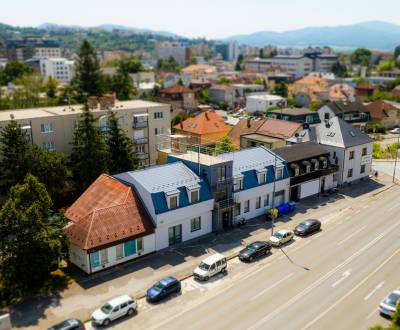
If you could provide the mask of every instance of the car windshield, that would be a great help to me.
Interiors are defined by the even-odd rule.
[[[112,311],[113,307],[109,304],[108,303],[106,304],[101,307],[101,311],[106,314],[108,314]]]
[[[282,239],[283,238],[283,234],[282,234],[278,232],[273,235],[273,236],[279,239]]]
[[[205,271],[209,270],[210,267],[211,266],[205,263],[201,262],[199,266],[199,267],[201,270],[205,270]]]
[[[257,250],[257,246],[252,244],[251,244],[247,246],[247,249],[252,252]]]
[[[154,289],[157,291],[162,291],[165,286],[160,282],[158,282],[153,286],[153,290]]]
[[[298,227],[303,229],[308,227],[308,226],[311,224],[307,222],[303,222],[299,224]]]
[[[384,302],[389,305],[393,307],[395,307],[398,302],[399,302],[400,296],[399,294],[393,293],[391,294],[386,298]]]

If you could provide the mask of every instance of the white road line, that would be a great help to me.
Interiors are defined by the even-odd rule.
[[[264,269],[268,267],[272,264],[270,262],[265,265],[254,271],[250,272],[243,278],[243,280],[248,278],[260,272],[261,271],[266,270]]]
[[[323,317],[350,295],[367,281],[374,275],[392,259],[396,254],[400,252],[400,248],[399,248],[389,257],[382,263],[372,272],[354,287],[338,300],[323,312],[321,313],[315,318],[304,326],[301,330],[302,330],[306,329],[310,327]]]
[[[369,314],[368,315],[366,318],[366,320],[367,320],[373,316],[374,314],[375,316],[378,311],[378,308],[376,308]]]
[[[272,285],[263,290],[255,296],[250,299],[252,301],[258,298],[264,294],[268,291],[274,288],[283,282],[288,279],[292,276],[293,276],[293,273],[289,274],[277,282],[276,282]]]
[[[363,226],[356,231],[354,232],[346,238],[341,241],[337,243],[337,245],[341,245],[342,244],[353,237],[354,236],[360,232],[367,227],[366,226],[365,224],[364,226]]]
[[[332,284],[332,287],[335,287],[351,275],[351,270],[346,270],[348,271],[343,272],[342,277],[338,280]]]
[[[365,296],[364,300],[368,300],[372,295],[384,285],[384,281],[380,282],[367,296]]]
[[[364,252],[389,233],[393,232],[393,229],[400,225],[400,223],[396,223],[385,231],[349,257],[343,262],[331,270],[321,277],[311,285],[304,289],[285,303],[281,305],[276,309],[257,322],[252,326],[247,329],[249,330],[253,330],[258,328],[265,323],[280,313],[285,309],[289,307],[295,303],[310,292],[315,288],[321,284],[330,277],[336,272],[348,264]]]

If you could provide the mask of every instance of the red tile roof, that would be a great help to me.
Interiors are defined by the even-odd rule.
[[[181,94],[188,93],[192,93],[194,92],[190,89],[184,86],[177,84],[179,85],[177,85],[161,90],[161,93],[166,94]]]
[[[92,249],[107,245],[128,239],[148,235],[154,232],[154,227],[149,217],[132,188],[107,175],[103,174],[86,190],[66,212],[65,215],[71,222],[66,226],[65,231],[71,243],[75,244],[84,250]]]
[[[366,107],[369,111],[372,119],[381,119],[389,117],[388,112],[388,111],[393,110],[397,110],[397,118],[400,118],[400,105],[399,103],[397,107],[395,104],[387,102],[383,100],[379,100],[371,103],[366,106]]]
[[[258,129],[256,133],[280,139],[287,139],[293,136],[297,130],[303,127],[301,123],[292,122],[281,120],[271,119],[267,119]]]
[[[228,134],[233,144],[238,148],[240,148],[240,136],[242,135],[255,133],[260,126],[264,123],[264,120],[258,119],[257,120],[253,119],[242,119],[236,124]]]
[[[230,131],[230,127],[226,124],[223,118],[218,115],[214,112],[204,112],[196,116],[189,118],[178,124],[174,126],[174,129],[200,135],[215,133],[227,133]]]

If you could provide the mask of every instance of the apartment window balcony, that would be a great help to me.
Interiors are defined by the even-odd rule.
[[[133,138],[133,143],[136,144],[147,144],[148,142],[148,138],[146,137],[142,137],[144,138]]]

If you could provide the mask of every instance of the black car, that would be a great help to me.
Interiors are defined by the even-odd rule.
[[[239,254],[239,259],[243,261],[252,261],[256,258],[263,255],[267,255],[270,251],[271,249],[271,245],[267,242],[262,241],[258,241],[248,245],[245,249],[241,250]]]
[[[147,291],[146,297],[149,302],[154,302],[159,301],[171,295],[171,294],[178,293],[181,291],[181,283],[174,277],[170,276],[163,279],[156,283],[149,289]]]
[[[50,330],[85,330],[85,328],[83,324],[80,320],[73,319],[69,319],[60,323],[49,328],[47,329]]]
[[[312,233],[320,230],[321,228],[321,222],[318,220],[313,219],[309,219],[300,223],[295,227],[294,232],[296,235],[301,236],[305,236]]]

